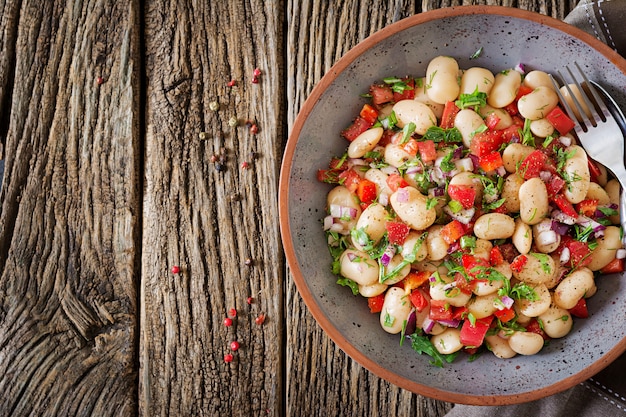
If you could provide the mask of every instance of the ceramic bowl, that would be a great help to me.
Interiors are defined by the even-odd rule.
[[[560,392],[592,376],[617,358],[626,348],[626,285],[622,276],[603,276],[597,280],[598,292],[589,300],[590,318],[576,321],[572,332],[564,338],[554,340],[537,355],[502,360],[487,352],[471,363],[462,355],[442,368],[434,367],[427,356],[414,353],[408,342],[399,347],[399,335],[389,335],[380,328],[378,315],[369,312],[365,299],[336,284],[336,277],[330,271],[331,258],[327,248],[321,221],[325,215],[325,197],[331,187],[316,180],[316,169],[326,168],[331,157],[343,154],[347,144],[339,136],[339,132],[351,123],[363,104],[358,98],[372,83],[390,75],[425,75],[427,63],[435,56],[446,55],[457,58],[460,68],[482,66],[497,71],[523,63],[527,69],[540,69],[553,73],[576,61],[595,80],[608,90],[624,109],[626,102],[626,62],[618,54],[586,33],[549,17],[510,8],[483,6],[462,6],[419,14],[386,27],[360,43],[337,62],[312,91],[295,122],[284,153],[279,189],[280,225],[286,257],[298,290],[313,316],[334,342],[352,358],[379,377],[415,393],[450,402],[487,405],[511,404],[529,401]],[[482,46],[481,56],[470,61],[470,56]]]

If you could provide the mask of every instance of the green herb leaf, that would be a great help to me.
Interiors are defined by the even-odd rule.
[[[337,284],[338,284],[342,286],[346,286],[350,288],[352,292],[355,296],[359,294],[358,284],[354,281],[347,278],[341,277],[337,280]]]
[[[458,353],[446,355],[439,353],[430,340],[427,336],[416,333],[410,335],[412,349],[419,354],[425,354],[431,357],[432,359],[430,363],[438,367],[443,367],[444,363],[449,363],[453,362],[456,357]]]

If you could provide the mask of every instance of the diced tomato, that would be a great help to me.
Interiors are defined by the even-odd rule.
[[[340,179],[339,175],[343,172],[343,170],[335,169],[319,169],[317,173],[317,179],[318,181],[330,184],[339,184]]]
[[[497,266],[503,263],[504,262],[504,258],[499,247],[500,246],[495,246],[491,249],[490,254],[490,264],[493,266]]]
[[[517,105],[517,101],[516,103],[515,101],[504,107],[504,109],[509,115],[514,116],[519,114],[519,111]]]
[[[414,289],[409,295],[409,299],[412,304],[418,312],[419,312],[423,311],[427,306],[428,308],[429,303],[427,299],[424,295],[420,289]]]
[[[434,141],[430,140],[421,141],[417,142],[418,147],[420,155],[423,162],[428,162],[433,161],[437,159],[437,153]]]
[[[572,267],[580,267],[587,266],[592,260],[590,255],[591,251],[587,243],[578,241],[573,239],[566,244],[570,252],[570,262]]]
[[[440,237],[449,245],[455,242],[462,236],[466,233],[463,226],[458,220],[454,220],[444,226],[440,231]]]
[[[516,102],[520,100],[519,99],[528,94],[532,92],[533,90],[532,88],[524,85],[521,85],[518,90],[515,100]]]
[[[491,212],[495,213],[508,214],[509,212],[506,206],[507,205],[502,204],[501,205],[492,209]]]
[[[402,245],[405,241],[410,231],[410,227],[404,223],[399,221],[388,221],[384,224],[388,234],[388,241],[393,244]]]
[[[372,106],[368,104],[365,104],[359,114],[361,118],[362,118],[372,125],[377,121],[378,117],[378,110],[377,110]]]
[[[470,145],[470,153],[479,157],[481,157],[490,153],[498,150],[499,148],[504,142],[502,131],[489,130],[476,134],[472,139]]]
[[[588,318],[589,316],[586,300],[583,296],[577,303],[574,307],[568,310],[573,317],[584,318]]]
[[[453,310],[453,315],[452,319],[455,320],[462,320],[466,319],[469,312],[469,310],[467,306],[463,306],[461,307],[454,307]]]
[[[598,182],[599,177],[602,175],[602,172],[598,166],[596,162],[589,158],[587,160],[590,173],[590,177],[591,181],[596,182]]]
[[[473,287],[472,282],[467,279],[464,275],[460,273],[456,273],[455,276],[455,285],[462,293],[467,294],[471,294],[473,289]]]
[[[410,155],[413,156],[417,155],[417,151],[418,152],[420,147],[419,143],[415,139],[411,138],[402,146],[402,149]]]
[[[462,207],[466,209],[473,208],[476,197],[476,190],[471,186],[467,185],[463,185],[449,184],[447,190],[450,198],[461,203]]]
[[[533,178],[539,177],[541,171],[543,171],[547,161],[549,160],[546,154],[539,150],[535,150],[528,155],[520,164],[519,168],[519,172],[525,180]]]
[[[365,179],[361,179],[358,184],[356,192],[359,199],[363,203],[368,205],[372,203],[377,197],[377,193],[376,184],[369,180]]]
[[[463,254],[461,260],[462,258],[462,264],[465,270],[470,277],[475,277],[486,268],[490,266],[489,262],[485,259],[468,254]]]
[[[512,270],[519,273],[523,268],[527,262],[528,259],[526,255],[518,255],[513,261],[510,265],[511,270]]]
[[[565,113],[558,105],[546,115],[546,118],[551,125],[562,135],[564,135],[568,133],[574,128],[575,124],[573,120],[568,116]]]
[[[545,340],[550,340],[550,337],[545,333],[537,319],[531,319],[529,323],[525,327],[527,332],[530,332],[538,334]]]
[[[453,316],[453,310],[451,305],[447,301],[443,300],[434,300],[430,299],[430,305],[429,318],[433,320],[451,320]]]
[[[486,116],[484,120],[486,125],[489,130],[495,130],[496,127],[501,120],[499,116],[494,112],[491,112]]]
[[[383,293],[376,296],[370,297],[368,299],[368,306],[370,310],[371,313],[381,313],[384,302],[385,297],[385,293]]]
[[[477,347],[482,345],[485,336],[493,320],[493,316],[489,316],[487,317],[476,320],[473,326],[469,319],[464,321],[460,333],[460,341],[464,346]]]
[[[410,99],[414,99],[415,95],[415,80],[412,78],[406,78],[402,81],[410,88],[405,88],[401,93],[393,91],[393,101],[396,102],[403,100]]]
[[[449,129],[454,127],[454,121],[457,114],[460,110],[456,105],[454,101],[449,101],[445,103],[441,118],[440,127],[444,129]]]
[[[515,137],[517,140],[521,139],[520,129],[521,128],[515,125],[512,125],[507,128],[501,130],[502,134],[503,141],[504,143],[508,143],[512,141]]]
[[[513,308],[506,308],[502,310],[495,310],[494,314],[500,321],[505,323],[510,321],[514,318],[516,314]]]
[[[427,271],[411,271],[402,281],[404,289],[408,292],[413,290],[421,286],[426,283],[430,279],[431,273]]]
[[[607,274],[620,273],[624,271],[624,259],[619,259],[615,258],[608,264],[599,271],[602,274]]]
[[[546,187],[548,194],[549,198],[552,199],[562,190],[565,184],[565,180],[558,175],[551,175],[550,180],[546,183]]]
[[[393,92],[390,86],[386,84],[375,84],[370,86],[369,92],[372,97],[372,101],[374,105],[380,105],[388,103],[393,100]]]
[[[576,211],[581,214],[590,217],[594,216],[598,206],[599,202],[597,199],[586,199],[576,204]]]
[[[479,158],[479,164],[480,168],[486,172],[494,171],[496,169],[503,166],[503,161],[501,155],[498,151],[495,151],[490,153]]]
[[[396,192],[399,188],[403,188],[408,186],[409,185],[407,181],[401,176],[399,174],[391,173],[387,178],[386,182],[392,192]]]
[[[559,193],[552,198],[554,202],[561,211],[567,215],[574,218],[579,217],[573,205],[566,198],[563,194]]]
[[[362,133],[369,129],[373,125],[371,123],[362,118],[363,117],[358,116],[350,126],[342,131],[341,134],[344,138],[351,142],[355,139]]]
[[[339,174],[339,178],[341,182],[349,191],[354,193],[357,191],[358,185],[361,180],[361,178],[357,172],[353,169],[349,169],[344,171]]]
[[[391,143],[391,138],[397,133],[391,129],[383,130],[383,134],[381,138],[378,143],[378,145],[383,147],[389,145],[387,144]]]

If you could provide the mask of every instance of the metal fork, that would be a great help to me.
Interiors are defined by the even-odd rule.
[[[569,67],[565,67],[571,81],[580,91],[584,104],[579,101],[561,72],[557,71],[580,117],[577,118],[573,109],[560,91],[559,86],[555,79],[551,76],[552,81],[559,97],[561,103],[572,120],[576,121],[574,131],[584,149],[591,158],[602,164],[611,171],[620,183],[623,189],[626,189],[626,169],[624,165],[624,135],[617,122],[596,89],[576,62],[575,65],[580,75],[578,79]],[[580,77],[584,82],[584,88],[581,82]],[[585,110],[589,109],[589,115]]]

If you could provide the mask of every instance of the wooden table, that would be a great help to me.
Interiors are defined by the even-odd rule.
[[[5,0],[0,3],[0,136],[6,171],[0,197],[0,415],[82,415],[239,416],[258,415],[383,416],[390,415],[443,416],[453,405],[417,396],[381,380],[350,359],[330,341],[312,319],[291,280],[281,248],[277,204],[278,177],[283,148],[296,113],[316,82],[345,52],[373,32],[400,19],[426,10],[469,3],[508,5],[563,18],[576,4],[575,0],[401,1],[165,1],[109,0],[76,1]],[[231,353],[230,343],[237,340],[241,348]],[[234,324],[225,327],[224,320],[230,315]],[[234,358],[230,364],[223,359],[230,352]]]

